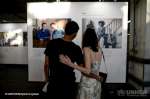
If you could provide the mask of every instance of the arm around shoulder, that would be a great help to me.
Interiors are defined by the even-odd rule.
[[[49,80],[48,79],[48,71],[49,61],[48,56],[45,56],[45,57],[44,70],[45,77],[45,81]]]

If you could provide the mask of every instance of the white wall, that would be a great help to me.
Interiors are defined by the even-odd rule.
[[[29,54],[28,52],[29,72],[29,81],[43,81],[44,79],[43,65],[44,63],[44,56],[43,51],[44,53],[44,48],[33,48],[32,37],[32,24],[30,24],[32,19],[37,18],[45,17],[46,18],[71,18],[76,21],[77,21],[80,27],[80,29],[76,38],[76,41],[80,42],[82,37],[82,19],[83,17],[90,18],[96,18],[94,17],[103,18],[121,18],[123,19],[122,40],[122,45],[123,45],[121,49],[103,49],[105,54],[106,59],[106,63],[108,67],[108,77],[107,81],[109,82],[116,83],[122,83],[126,82],[126,59],[127,39],[127,17],[128,17],[127,13],[128,8],[128,4],[123,2],[114,3],[104,2],[106,3],[96,2],[74,2],[64,7],[69,7],[67,11],[66,8],[65,8],[62,10],[63,7],[61,7],[56,5],[54,6],[50,4],[56,4],[54,3],[47,3],[49,4],[43,3],[44,4],[38,3],[28,3],[28,5],[27,16],[29,21],[28,22],[28,48]],[[62,2],[58,4],[63,4],[63,2]],[[62,11],[66,11],[66,12],[63,13]]]
[[[27,47],[21,46],[17,47],[0,47],[0,64],[28,64],[28,53],[27,49],[28,51]],[[25,32],[27,32],[27,25],[24,23],[8,23],[4,24],[0,24],[0,32],[6,32],[15,30],[20,29]]]

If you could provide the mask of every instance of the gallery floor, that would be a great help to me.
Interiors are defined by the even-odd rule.
[[[3,97],[8,97],[10,99],[45,99],[45,95],[43,94],[41,90],[44,84],[43,82],[28,82],[28,70],[27,65],[0,65],[0,98]],[[138,98],[134,96],[128,97],[130,96],[122,95],[123,96],[118,95],[118,92],[122,90],[133,90],[135,89],[131,86],[127,84],[125,84],[117,83],[113,84],[110,83],[105,85],[105,89],[104,90],[102,99],[113,99],[111,98],[118,99],[126,98],[135,99],[135,98],[137,99]],[[17,93],[23,93],[22,95],[18,95]],[[17,95],[11,95],[12,93]],[[141,97],[139,97],[139,99],[143,98]]]

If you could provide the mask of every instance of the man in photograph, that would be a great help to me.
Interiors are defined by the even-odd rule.
[[[50,35],[51,37],[49,29],[47,28],[47,24],[46,23],[42,23],[42,28],[41,29],[37,31],[36,36],[38,41],[37,45],[38,43],[38,47],[45,47],[47,43],[50,39]]]
[[[64,35],[64,31],[60,30],[57,29],[56,23],[52,22],[50,25],[50,26],[51,39],[63,38]]]
[[[47,27],[47,24],[46,23],[42,23],[42,28],[38,31],[37,32],[37,39],[40,40],[46,40],[50,39],[50,33]]]
[[[105,22],[103,21],[99,21],[98,24],[97,32],[97,36],[99,40],[103,37],[104,37],[105,33],[105,26],[104,28]]]

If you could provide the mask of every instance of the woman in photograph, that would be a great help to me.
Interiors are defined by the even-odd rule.
[[[82,67],[75,64],[71,62],[70,58],[69,57],[64,55],[60,55],[60,61],[65,64],[75,69],[76,69],[83,73],[82,74],[81,80],[79,86],[78,95],[78,99],[100,99],[101,97],[101,81],[100,83],[101,77],[97,75],[99,75],[99,73],[101,62],[102,55],[99,44],[98,43],[98,39],[95,30],[91,28],[87,28],[83,36],[82,45],[83,52],[84,58],[84,66]],[[98,76],[100,78],[98,79],[100,80],[89,77],[88,75],[90,75],[92,73]]]

